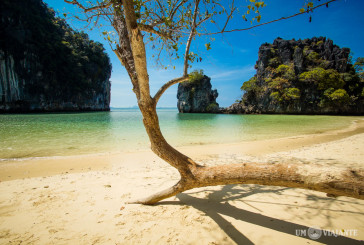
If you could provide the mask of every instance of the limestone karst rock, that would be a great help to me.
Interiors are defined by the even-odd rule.
[[[324,37],[315,38],[300,40],[284,40],[280,38],[275,39],[273,44],[265,43],[260,46],[258,60],[255,66],[257,71],[255,76],[243,84],[242,90],[245,91],[241,102],[225,109],[221,112],[228,113],[279,113],[302,114],[352,114],[357,115],[364,114],[364,83],[355,70],[349,59],[350,48],[341,48],[333,44],[333,41]]]
[[[179,112],[184,113],[215,113],[219,111],[219,106],[216,102],[216,98],[218,97],[218,93],[216,89],[214,90],[211,89],[212,87],[209,77],[205,76],[198,80],[193,82],[188,81],[179,84],[178,88],[177,97],[178,101],[177,105]]]
[[[41,0],[1,0],[0,6],[0,112],[62,111],[103,110],[109,110],[110,98],[110,86],[111,66],[109,57],[104,51],[102,44],[89,40],[87,34],[71,29],[64,20],[55,16],[55,12],[47,7]]]

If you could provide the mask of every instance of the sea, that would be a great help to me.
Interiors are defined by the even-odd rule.
[[[149,148],[150,144],[142,122],[142,116],[138,108],[114,108],[108,112],[57,113],[35,114],[0,114],[0,161],[43,157],[66,156],[89,154],[132,152],[145,150]],[[167,141],[172,145],[177,147],[181,146],[230,143],[287,137],[324,132],[348,127],[352,122],[364,117],[339,116],[277,115],[236,115],[214,114],[180,114],[176,108],[170,109],[157,109],[161,129]]]

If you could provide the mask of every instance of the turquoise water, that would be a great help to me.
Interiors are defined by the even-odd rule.
[[[26,158],[54,156],[63,156],[111,152],[121,152],[141,150],[149,148],[149,142],[142,123],[142,117],[138,109],[114,109],[110,112],[35,114],[0,115],[0,159]],[[162,130],[167,140],[174,146],[225,143],[276,138],[321,132],[346,127],[359,117],[318,116],[274,115],[226,115],[204,114],[179,114],[176,109],[159,109],[158,112]]]

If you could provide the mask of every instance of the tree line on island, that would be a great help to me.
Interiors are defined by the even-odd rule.
[[[24,112],[31,111],[95,110],[108,110],[110,101],[110,87],[111,65],[110,60],[102,44],[89,39],[86,33],[73,30],[64,19],[57,17],[55,11],[39,0],[2,0],[0,4],[1,20],[0,50],[1,62],[0,111],[20,111]]]

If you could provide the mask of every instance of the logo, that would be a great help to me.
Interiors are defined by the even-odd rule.
[[[295,234],[297,236],[303,237],[307,237],[313,240],[317,240],[318,239],[322,236],[330,236],[334,237],[343,236],[358,236],[358,230],[356,229],[347,229],[323,230],[317,227],[310,227],[307,229],[296,229]]]
[[[320,228],[314,227],[310,227],[307,232],[309,237],[310,238],[314,240],[315,240],[319,239],[322,235],[322,230]]]

